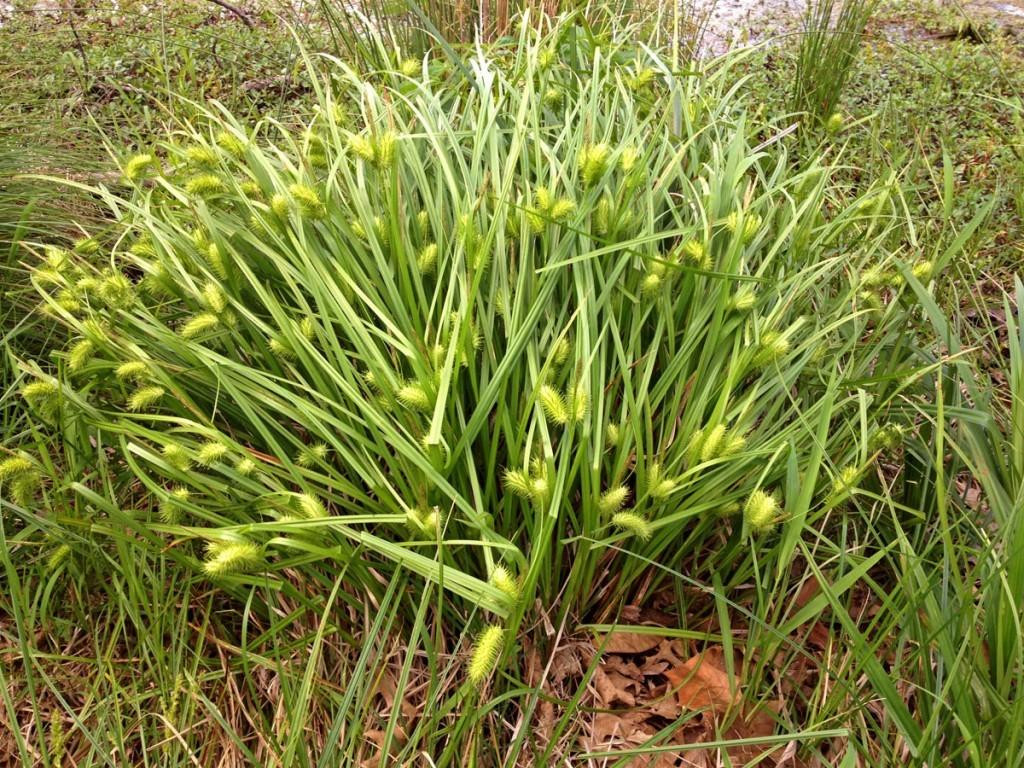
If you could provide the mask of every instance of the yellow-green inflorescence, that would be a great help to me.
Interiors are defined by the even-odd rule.
[[[206,557],[203,563],[203,570],[208,576],[217,577],[234,574],[251,572],[260,569],[265,563],[260,547],[251,541],[241,539],[227,542],[211,542],[207,547]]]
[[[473,648],[469,661],[467,673],[470,682],[477,685],[483,682],[491,672],[498,660],[504,640],[504,629],[497,625],[490,625],[480,633]]]
[[[778,521],[780,513],[778,501],[771,495],[758,489],[751,493],[743,507],[743,519],[752,532],[758,533],[767,531],[774,527]]]

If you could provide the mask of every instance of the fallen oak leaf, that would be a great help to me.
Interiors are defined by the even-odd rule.
[[[599,696],[605,706],[610,707],[619,702],[628,708],[636,705],[636,698],[627,688],[636,683],[616,672],[605,672],[601,667],[595,670],[593,681]]]
[[[667,670],[665,674],[676,694],[681,707],[686,710],[710,711],[716,714],[723,713],[735,705],[738,699],[738,693],[732,685],[722,663],[722,651],[718,648],[712,647],[677,666]]]
[[[614,631],[605,635],[603,639],[596,644],[597,648],[605,653],[624,654],[641,654],[646,653],[659,646],[663,639],[660,635],[623,631]]]
[[[731,740],[764,738],[774,734],[775,724],[771,706],[760,706],[751,713],[744,712],[738,684],[733,684],[724,668],[724,654],[720,647],[714,646],[680,664],[665,673],[682,709],[703,713],[704,735],[699,741],[719,738]],[[733,762],[743,764],[758,758],[768,750],[756,744],[729,747],[725,750]],[[732,710],[736,714],[723,730],[717,727],[722,715]],[[766,758],[774,764],[775,758],[769,754]]]

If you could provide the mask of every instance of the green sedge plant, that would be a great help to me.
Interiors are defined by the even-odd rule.
[[[87,507],[92,535],[133,545],[214,584],[272,621],[273,610],[254,591],[293,595],[295,573],[343,594],[351,603],[392,604],[414,647],[428,647],[434,712],[398,745],[390,722],[386,747],[407,758],[428,744],[439,765],[455,764],[482,728],[498,728],[500,708],[531,693],[521,685],[521,631],[537,620],[537,605],[556,622],[614,619],[622,609],[684,579],[732,594],[753,582],[760,596],[752,618],[769,647],[787,642],[777,630],[802,614],[768,597],[828,565],[848,588],[887,553],[865,529],[864,544],[848,552],[834,532],[850,523],[846,504],[854,488],[882,483],[875,463],[913,433],[917,412],[905,405],[934,366],[915,334],[922,304],[945,262],[912,258],[894,246],[901,224],[899,194],[890,178],[849,202],[830,184],[830,168],[812,158],[794,172],[783,130],[750,124],[725,61],[695,71],[632,41],[627,29],[607,39],[567,20],[521,24],[515,41],[454,63],[362,73],[337,60],[309,66],[317,103],[312,118],[297,130],[272,119],[248,122],[216,108],[143,153],[119,156],[121,183],[87,188],[107,204],[118,226],[69,249],[36,244],[32,276],[42,312],[68,334],[56,359],[19,361],[19,390],[26,418],[104,459],[64,486]],[[49,488],[36,445],[7,450],[0,471],[5,508],[28,520]],[[451,720],[480,691],[492,691],[481,713]],[[396,599],[396,585],[420,591],[421,599]],[[302,748],[289,736],[282,750],[289,759]],[[360,732],[353,718],[345,735],[353,745]]]

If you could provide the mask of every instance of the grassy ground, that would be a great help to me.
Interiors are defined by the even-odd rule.
[[[850,182],[861,189],[889,168],[897,168],[912,192],[913,213],[930,235],[948,219],[961,225],[994,200],[993,215],[973,242],[980,267],[1015,270],[1024,240],[1020,179],[1024,171],[1024,43],[1022,26],[1010,16],[996,16],[972,8],[968,17],[959,5],[927,1],[882,4],[869,26],[869,39],[848,82],[840,107],[847,127],[834,137],[851,167]],[[763,98],[766,114],[784,111],[792,41],[784,40],[751,62],[752,89]],[[945,164],[949,164],[953,187],[949,211],[944,204]]]
[[[529,613],[517,652],[490,689],[456,695],[469,637],[444,622],[476,618],[442,607],[441,591],[384,559],[366,575],[297,563],[263,582],[214,582],[182,565],[201,556],[186,532],[149,534],[141,523],[154,503],[115,454],[116,430],[66,435],[59,449],[17,403],[22,373],[5,353],[1,439],[44,456],[54,483],[31,513],[4,505],[0,610],[0,763],[28,765],[379,765],[400,754],[404,765],[499,764],[512,752],[522,764],[552,764],[558,755],[602,765],[680,765],[603,752],[667,738],[733,740],[722,754],[734,763],[776,764],[782,749],[757,762],[773,731],[792,744],[792,765],[1016,766],[1020,756],[1020,569],[1011,561],[1020,548],[1021,448],[1019,401],[974,418],[971,410],[991,397],[956,360],[923,374],[918,387],[892,393],[894,411],[915,427],[916,438],[881,453],[854,499],[814,515],[794,540],[760,548],[730,537],[716,519],[706,541],[687,526],[654,541],[681,556],[648,573],[639,559],[609,568],[614,550],[565,598],[590,607],[569,611],[550,584],[547,605]],[[905,214],[884,245],[912,261],[950,252],[944,306],[925,303],[908,338],[924,359],[938,359],[929,339],[939,336],[948,352],[992,337],[1003,392],[1022,392],[1019,336],[999,290],[983,294],[989,311],[968,317],[981,280],[1009,287],[1021,250],[1021,119],[1022,54],[1017,40],[996,34],[979,45],[954,12],[904,5],[884,9],[843,101],[846,127],[833,141],[848,169],[830,206],[856,199],[878,178],[897,169]],[[219,99],[240,114],[307,112],[291,36],[273,17],[254,15],[255,30],[207,2],[63,14],[55,19],[23,14],[0,28],[0,98],[4,103],[0,174],[36,170],[94,180],[108,178],[102,134],[119,147],[141,149],[194,112],[169,94]],[[8,258],[1,318],[18,332],[18,355],[49,354],[50,325],[24,322],[23,251],[9,240],[45,234],[65,244],[105,223],[93,196],[45,195],[27,216],[22,206],[42,188],[0,176],[0,242]],[[758,120],[777,120],[786,107],[789,52],[784,47],[751,57],[744,89]],[[738,719],[718,730],[703,713],[684,722],[664,673],[704,659],[696,688],[712,713],[726,701]],[[635,586],[621,613],[601,604],[625,572]],[[888,374],[863,373],[861,417]],[[642,633],[614,636],[599,655],[603,632],[616,620]],[[963,243],[957,239],[991,200],[992,212]],[[695,749],[686,756],[696,765],[715,764],[710,749]],[[795,458],[786,494],[800,495]],[[835,429],[868,429],[851,416]],[[813,441],[802,433],[793,441],[810,454]],[[729,691],[743,679],[743,704]],[[946,407],[958,422],[946,430]]]

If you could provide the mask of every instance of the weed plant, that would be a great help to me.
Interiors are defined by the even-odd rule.
[[[223,726],[226,703],[200,694],[204,660],[161,638],[191,625],[173,597],[158,631],[142,640],[147,668],[160,678],[162,722],[120,738],[124,754],[164,736],[175,760],[214,755],[188,724],[205,712],[243,759],[283,765],[348,765],[367,756],[366,714],[393,638],[400,641],[397,690],[422,671],[426,710],[404,729],[393,706],[370,751],[402,765],[429,753],[432,765],[548,763],[573,740],[580,714],[569,701],[551,739],[540,742],[528,726],[543,695],[524,676],[528,649],[551,653],[565,627],[614,624],[624,608],[667,593],[681,617],[716,616],[724,643],[741,657],[750,701],[766,701],[802,653],[790,634],[826,609],[846,639],[806,699],[780,710],[775,723],[808,760],[895,764],[904,750],[931,765],[978,699],[971,677],[929,678],[940,608],[929,602],[934,576],[900,587],[937,543],[934,513],[949,511],[943,453],[949,408],[965,417],[928,328],[943,325],[931,293],[956,248],[912,258],[901,247],[903,196],[890,178],[850,202],[835,193],[827,164],[806,158],[797,173],[772,125],[750,125],[726,61],[697,72],[636,43],[627,28],[604,40],[566,19],[542,31],[527,20],[511,43],[454,63],[434,58],[364,74],[336,59],[326,77],[309,61],[318,109],[300,131],[271,119],[249,121],[215,109],[146,152],[119,156],[124,185],[81,186],[107,204],[118,226],[65,248],[35,244],[32,280],[43,312],[68,335],[54,359],[17,359],[20,404],[0,471],[8,579],[20,596],[19,633],[35,625],[50,588],[23,584],[20,572],[43,557],[55,573],[117,572],[113,582],[145,598],[147,580],[170,581],[181,600],[201,583],[238,602],[225,623],[244,649],[239,663],[274,670],[288,705],[284,714],[249,724],[259,738]],[[925,722],[898,689],[892,671],[907,668],[933,698]],[[78,723],[85,763],[105,764],[104,726]],[[1007,593],[993,585],[992,637],[1009,632]],[[330,635],[348,638],[361,629],[355,655],[329,657]],[[822,592],[804,605],[791,598],[811,580]],[[950,706],[941,699],[951,679],[967,682]],[[884,608],[874,613],[851,611],[867,594]],[[1015,676],[990,679],[992,691],[1012,692]],[[947,662],[959,659],[955,640],[937,650]],[[296,639],[288,634],[310,614],[317,621]],[[312,649],[303,663],[284,662],[296,647]],[[144,698],[127,696],[122,706],[147,711]]]

